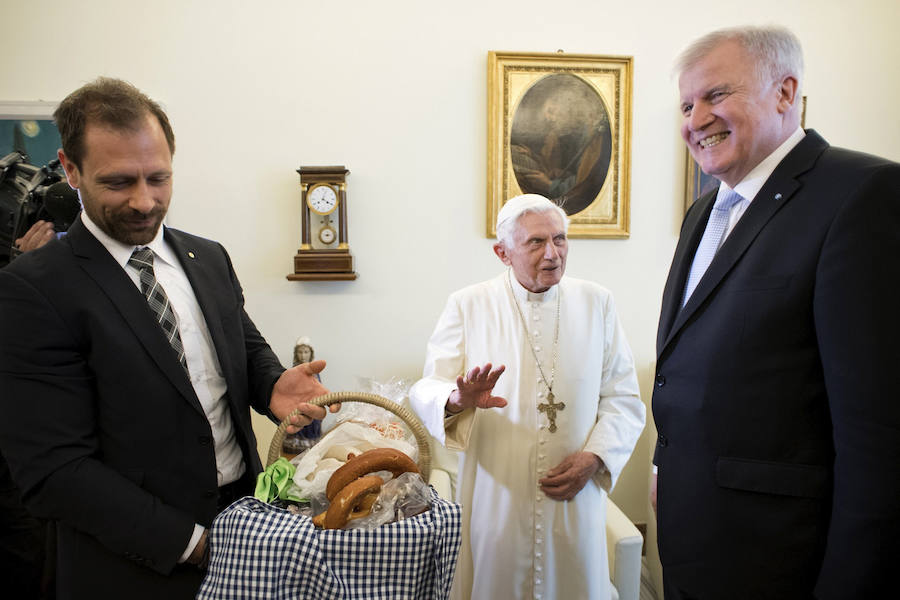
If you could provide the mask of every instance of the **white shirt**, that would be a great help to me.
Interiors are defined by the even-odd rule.
[[[85,226],[100,242],[123,269],[139,290],[141,289],[138,269],[127,264],[135,248],[146,246],[154,252],[154,274],[168,297],[177,321],[191,383],[210,425],[213,436],[216,461],[218,486],[238,480],[246,468],[241,450],[237,442],[226,395],[227,387],[212,339],[203,314],[190,283],[174,250],[165,242],[162,225],[153,240],[144,246],[136,246],[123,243],[109,236],[90,219],[86,212],[81,211],[81,219]],[[203,530],[201,526],[195,524],[195,531],[188,548],[181,558],[181,563],[185,560],[198,541]]]
[[[729,215],[729,223],[720,243],[720,247],[763,186],[778,165],[791,150],[806,136],[802,128],[798,127],[784,142],[754,168],[733,188],[743,199],[732,206]],[[732,189],[725,182],[721,182],[717,195],[717,199],[722,197]]]
[[[512,277],[512,287],[528,325],[523,327],[504,274],[452,294],[429,342],[423,378],[410,389],[410,403],[431,433],[449,448],[461,450],[456,499],[463,505],[462,542],[452,593],[453,598],[608,598],[610,594],[605,532],[606,496],[626,463],[643,428],[645,416],[631,353],[617,319],[611,293],[595,283],[564,277],[560,284],[541,294],[530,293]],[[469,409],[445,421],[444,406],[458,375],[489,362],[507,367],[492,392],[509,401],[505,408],[479,410]],[[570,502],[553,501],[542,492],[537,481],[570,454],[584,450],[598,455],[605,465]],[[537,407],[547,401],[547,388],[525,334],[526,326],[547,379],[551,378],[558,298],[560,302],[559,349],[553,381],[554,402],[566,404],[556,417],[557,432],[550,433],[548,416]]]

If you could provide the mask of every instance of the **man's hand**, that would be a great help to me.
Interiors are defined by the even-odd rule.
[[[202,570],[207,570],[209,558],[208,543],[208,529],[204,529],[198,542],[185,562],[195,566]]]
[[[493,370],[490,362],[481,367],[475,367],[468,372],[465,377],[457,376],[457,389],[452,392],[447,402],[447,409],[454,414],[468,408],[484,408],[503,407],[507,405],[507,401],[501,397],[491,395],[492,390],[501,374],[505,371],[505,366],[502,365]]]
[[[315,375],[323,370],[327,363],[323,360],[317,360],[310,363],[303,363],[286,370],[277,381],[272,392],[269,407],[272,412],[279,420],[283,420],[295,409],[299,409],[303,415],[292,417],[291,421],[292,425],[287,428],[287,434],[295,433],[315,419],[323,419],[327,413],[324,408],[307,404],[312,400],[329,392],[318,380]],[[331,412],[337,412],[340,408],[339,404],[330,406]]]
[[[651,476],[650,488],[649,491],[649,497],[651,505],[654,511],[654,515],[657,516],[657,480],[658,476],[655,472]]]
[[[56,233],[52,222],[40,220],[31,226],[31,227],[22,237],[15,240],[15,245],[21,252],[25,252],[36,249],[44,245],[54,238]]]
[[[603,464],[601,459],[593,453],[583,451],[572,454],[565,458],[559,465],[548,471],[545,477],[539,480],[542,490],[549,498],[560,501],[565,501],[574,498]]]

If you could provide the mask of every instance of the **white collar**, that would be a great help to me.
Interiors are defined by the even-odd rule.
[[[511,283],[511,288],[516,299],[521,302],[545,302],[555,300],[558,292],[559,284],[552,286],[546,291],[539,293],[532,292],[523,286],[517,279],[511,268],[508,268],[505,276]]]
[[[113,258],[122,268],[126,266],[133,252],[137,248],[148,247],[153,251],[154,255],[173,266],[178,265],[178,261],[174,252],[164,240],[164,225],[160,226],[155,237],[148,244],[137,246],[124,243],[111,237],[90,219],[86,211],[82,210],[80,216],[84,225],[108,251]]]
[[[784,158],[805,136],[804,130],[799,126],[784,142],[747,174],[733,189],[743,198],[752,201],[779,164]],[[722,182],[725,190],[733,188]]]

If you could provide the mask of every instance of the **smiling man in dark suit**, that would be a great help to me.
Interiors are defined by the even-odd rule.
[[[713,32],[686,48],[678,62],[684,141],[703,170],[723,181],[719,189],[699,199],[686,215],[664,293],[657,343],[657,372],[652,405],[659,436],[654,461],[658,469],[658,537],[667,599],[869,598],[889,580],[897,555],[895,547],[900,531],[900,405],[894,379],[900,352],[900,165],[885,159],[832,147],[814,131],[800,129],[802,54],[798,39],[786,29],[750,27]]]
[[[252,492],[255,476],[261,469],[248,409],[282,420],[295,406],[306,414],[293,422],[299,426],[324,416],[324,410],[305,403],[326,391],[313,375],[325,368],[322,360],[285,370],[243,309],[243,294],[227,254],[220,244],[161,225],[172,194],[174,134],[161,107],[125,81],[101,78],[75,91],[62,102],[55,114],[64,145],[59,155],[71,186],[78,190],[85,210],[64,237],[20,257],[0,273],[0,444],[28,508],[37,516],[58,521],[58,598],[193,598],[202,578],[208,528],[218,511],[236,498]]]

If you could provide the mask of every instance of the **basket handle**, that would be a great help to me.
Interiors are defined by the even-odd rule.
[[[423,479],[428,483],[431,469],[431,454],[429,442],[429,434],[415,414],[408,409],[384,397],[369,393],[357,392],[333,392],[318,397],[308,403],[311,405],[325,407],[338,403],[351,402],[358,402],[370,404],[383,408],[394,414],[404,421],[415,437],[419,449],[418,464]],[[281,455],[281,451],[287,428],[290,424],[290,417],[301,415],[300,409],[295,409],[281,422],[273,436],[270,446],[266,465],[272,465]]]

